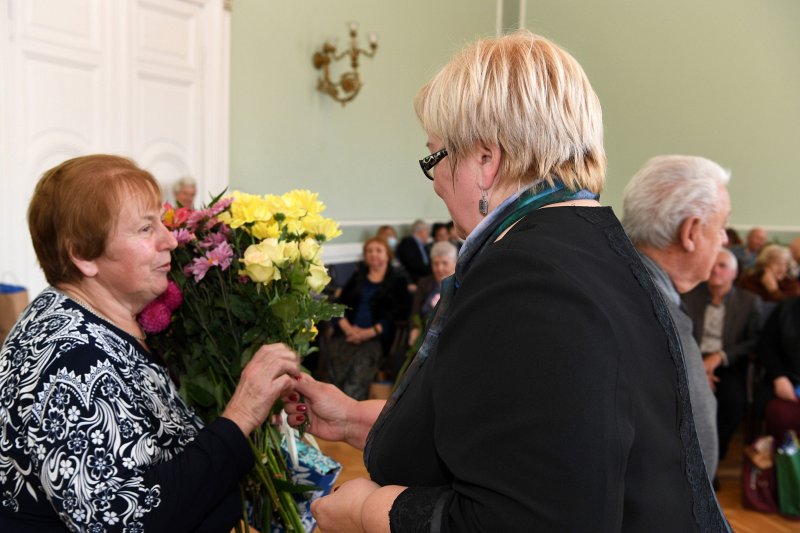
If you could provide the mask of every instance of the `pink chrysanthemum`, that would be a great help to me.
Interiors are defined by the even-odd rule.
[[[213,248],[227,241],[227,237],[225,233],[221,232],[211,232],[200,242],[199,246],[202,248]]]
[[[173,236],[176,238],[178,245],[183,245],[189,243],[195,239],[195,235],[187,230],[183,228],[172,231]]]
[[[181,291],[177,284],[174,281],[170,280],[167,289],[158,298],[158,300],[164,303],[170,311],[176,310],[181,304],[183,300],[183,296]]]
[[[169,326],[171,318],[171,311],[162,301],[156,299],[146,306],[138,316],[138,321],[144,332],[149,334],[154,333],[159,333],[163,331]]]

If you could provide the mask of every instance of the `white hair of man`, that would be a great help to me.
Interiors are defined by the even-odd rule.
[[[738,260],[734,253],[729,249],[724,247],[720,249],[720,253],[724,253],[728,259],[730,267],[734,270],[738,272]]]
[[[675,242],[681,225],[685,219],[696,216],[704,221],[719,209],[720,197],[720,188],[730,181],[730,172],[711,160],[699,156],[666,155],[651,158],[633,177],[624,190],[623,207],[623,226],[635,245],[663,249]]]
[[[412,234],[422,233],[423,229],[426,234],[429,232],[429,227],[428,223],[422,220],[418,219],[413,222],[412,227]]]
[[[439,241],[434,244],[431,249],[430,254],[431,259],[438,257],[446,257],[455,261],[457,259],[457,255],[458,251],[455,245],[448,241]]]
[[[179,193],[183,187],[196,187],[196,180],[190,176],[184,176],[175,182],[172,187],[173,194]]]

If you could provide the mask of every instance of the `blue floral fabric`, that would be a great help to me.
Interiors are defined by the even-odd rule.
[[[171,459],[196,437],[203,424],[181,400],[166,370],[130,336],[84,309],[53,287],[42,292],[25,311],[0,351],[0,512],[41,513],[41,506],[50,506],[71,531],[144,531],[143,519],[160,505],[163,487],[157,483],[145,484],[142,473],[154,464]]]

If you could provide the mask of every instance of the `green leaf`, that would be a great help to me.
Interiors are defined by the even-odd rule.
[[[307,492],[312,491],[318,491],[323,489],[317,486],[312,485],[308,485],[294,484],[285,480],[278,479],[274,479],[275,486],[278,491],[293,494],[298,494]]]
[[[287,294],[283,298],[272,304],[271,309],[274,315],[284,322],[288,322],[291,319],[297,316],[299,308],[297,300],[293,297]]]

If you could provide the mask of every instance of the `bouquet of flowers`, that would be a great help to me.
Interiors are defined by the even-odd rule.
[[[206,423],[221,415],[236,386],[242,370],[262,344],[283,342],[303,357],[315,350],[312,343],[317,333],[316,323],[342,314],[342,307],[329,302],[321,293],[330,280],[321,258],[322,244],[342,234],[335,222],[320,215],[325,207],[313,192],[296,190],[280,196],[261,196],[235,192],[226,197],[218,196],[201,210],[165,206],[164,222],[179,242],[172,255],[171,279],[167,291],[145,308],[138,317],[151,347],[162,355],[179,379],[181,394]],[[242,486],[243,496],[249,504],[249,522],[267,532],[275,515],[286,530],[304,531],[293,495],[320,490],[316,486],[295,485],[281,450],[281,433],[267,422],[251,434],[250,442],[256,457],[256,466]]]

